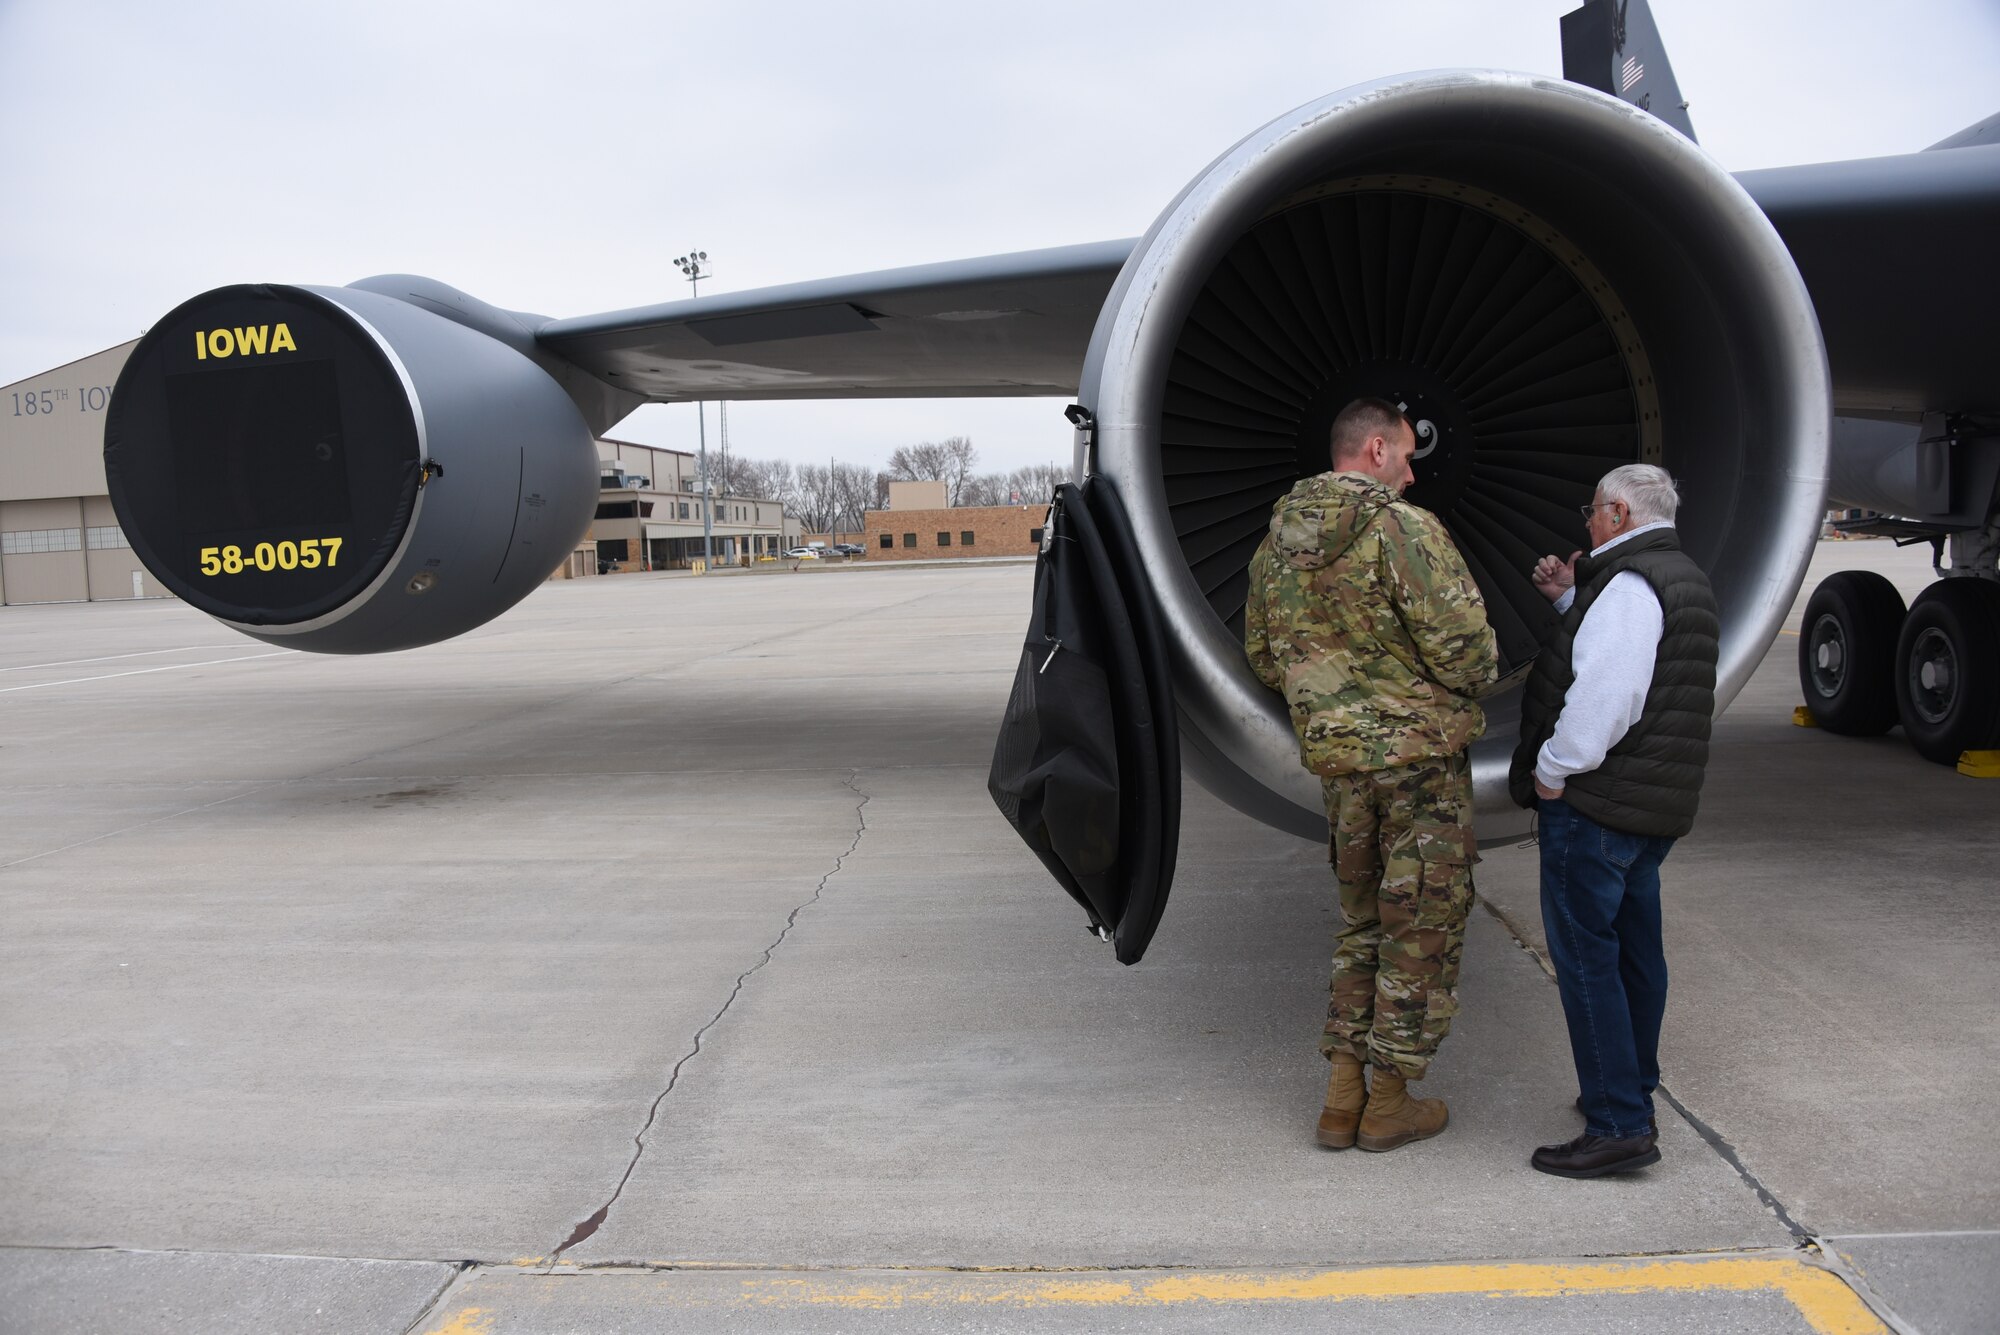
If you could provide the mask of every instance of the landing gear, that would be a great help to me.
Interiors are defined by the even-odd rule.
[[[1928,587],[1908,609],[1896,647],[1896,704],[1906,734],[1919,753],[1936,763],[1955,764],[1963,751],[2000,748],[2000,614],[2000,583],[1978,577],[1946,578]]]
[[[1802,692],[1816,722],[1828,731],[1845,735],[1879,735],[1898,722],[1896,683],[1898,633],[1905,616],[1904,600],[1887,578],[1870,571],[1842,571],[1829,576],[1816,587],[1807,604],[1801,626],[1798,667]]]

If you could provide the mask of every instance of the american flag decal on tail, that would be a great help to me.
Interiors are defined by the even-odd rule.
[[[1647,0],[1581,0],[1581,7],[1561,16],[1564,79],[1615,96],[1653,115],[1693,141],[1694,130]]]

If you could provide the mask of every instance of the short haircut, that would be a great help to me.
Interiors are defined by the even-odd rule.
[[[1626,504],[1634,523],[1674,522],[1677,512],[1679,500],[1676,481],[1662,468],[1647,464],[1627,464],[1611,470],[1598,482],[1597,493],[1604,503],[1618,501]]]
[[[1330,431],[1331,458],[1336,465],[1355,456],[1369,439],[1377,435],[1392,436],[1398,426],[1409,426],[1407,416],[1392,403],[1375,397],[1363,397],[1350,402],[1333,420]]]

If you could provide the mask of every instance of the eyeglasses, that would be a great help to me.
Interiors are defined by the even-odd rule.
[[[1587,522],[1597,509],[1610,508],[1623,503],[1614,500],[1614,502],[1588,504],[1577,507],[1583,517]]]

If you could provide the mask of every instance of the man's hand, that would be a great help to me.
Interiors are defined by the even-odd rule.
[[[1565,790],[1561,788],[1552,789],[1543,784],[1537,776],[1534,781],[1534,788],[1537,795],[1541,798],[1547,800],[1560,800]]]
[[[1581,554],[1580,550],[1571,553],[1566,559],[1550,554],[1543,557],[1537,562],[1531,573],[1531,580],[1535,588],[1552,602],[1560,598],[1563,593],[1574,586],[1574,564]]]

